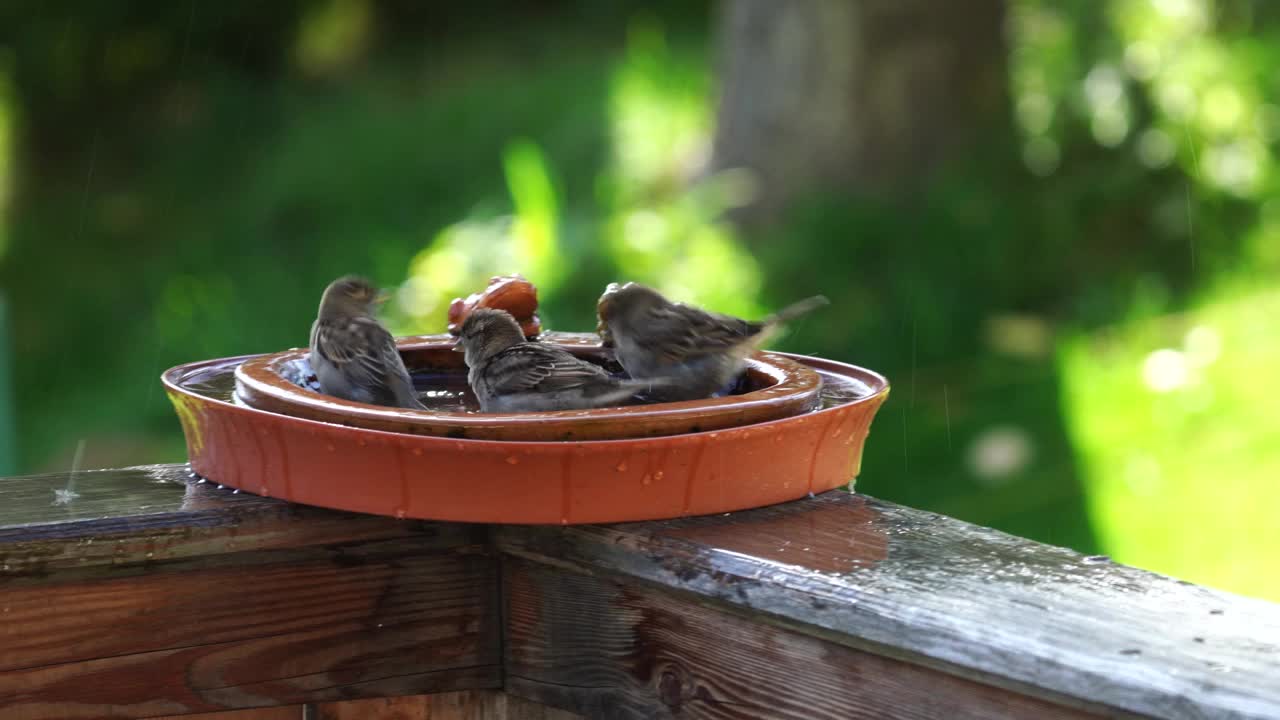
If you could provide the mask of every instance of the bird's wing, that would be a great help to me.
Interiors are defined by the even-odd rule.
[[[366,388],[383,401],[403,404],[406,391],[409,399],[414,397],[407,386],[408,379],[392,335],[373,318],[363,317],[350,317],[336,322],[318,323],[313,332],[312,347],[342,372],[355,385]]]
[[[568,390],[610,381],[611,377],[603,368],[579,359],[562,349],[530,342],[513,346],[493,357],[487,365],[485,374],[493,392],[497,394],[508,394],[530,392],[546,393]]]
[[[649,309],[640,324],[644,345],[661,356],[665,361],[676,362],[703,355],[726,351],[757,335],[763,328],[763,323],[748,321],[724,315],[710,313],[694,307],[678,303]]]

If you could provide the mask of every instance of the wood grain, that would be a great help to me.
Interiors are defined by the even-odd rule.
[[[483,540],[483,529],[459,525],[411,521],[331,511],[240,493],[193,480],[184,466],[163,465],[0,479],[0,578],[19,576],[45,576],[61,570],[148,563],[187,558],[208,558],[219,554],[409,537],[434,540],[439,548]],[[74,496],[62,503],[57,492],[72,492]]]
[[[66,582],[11,582],[0,597],[0,701],[6,718],[140,717],[469,688],[496,687],[500,682],[499,638],[494,603],[496,580],[494,559],[477,547],[439,551],[426,542],[404,539],[377,543],[313,548],[310,552],[258,552],[227,556],[223,566],[187,568],[190,563],[172,563],[142,575]]]
[[[690,598],[633,583],[625,584],[516,561],[508,563],[504,574],[509,635],[506,652],[508,691],[595,718],[775,718],[779,720],[914,719],[1023,717],[1032,718],[1083,718],[1091,715],[897,660],[886,658],[698,604]]]
[[[304,706],[298,705],[285,707],[265,708],[255,708],[243,710],[223,711],[211,713],[199,713],[183,715],[162,716],[155,720],[304,720]]]
[[[303,507],[193,483],[177,465],[0,480],[0,717],[26,718],[158,717],[200,712],[497,688],[502,680],[497,557],[507,564],[508,689],[595,718],[598,711],[697,717],[736,717],[808,711],[807,686],[890,716],[932,717],[934,689],[958,708],[979,707],[993,714],[1096,712],[1178,718],[1280,718],[1280,606],[1224,593],[877,500],[841,493],[733,515],[612,526],[498,527],[408,522]],[[904,702],[882,704],[895,691]]]
[[[497,691],[480,690],[444,693],[411,697],[384,698],[327,703],[316,706],[316,720],[573,720],[580,717],[571,713],[542,705]]]
[[[1091,708],[1173,718],[1280,718],[1280,606],[1201,587],[942,517],[855,495],[833,492],[812,499],[748,512],[675,521],[561,528],[503,527],[497,533],[497,545],[506,552],[552,566],[640,578],[670,592],[688,593],[764,622],[797,629],[827,641],[935,668],[989,684]]]

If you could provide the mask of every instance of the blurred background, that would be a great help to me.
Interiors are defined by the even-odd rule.
[[[862,0],[482,0],[433,8],[407,0],[50,3],[10,0],[0,7],[0,474],[183,460],[181,429],[157,381],[162,370],[186,361],[304,346],[321,289],[334,277],[355,270],[397,290],[386,315],[398,334],[442,331],[448,300],[480,288],[491,274],[521,271],[540,287],[545,326],[568,331],[592,329],[595,299],[609,280],[638,280],[721,311],[755,316],[817,291],[835,304],[799,322],[777,346],[862,364],[887,374],[895,389],[872,429],[858,489],[877,496],[1249,595],[1280,600],[1279,547],[1280,383],[1280,4],[1264,0]]]

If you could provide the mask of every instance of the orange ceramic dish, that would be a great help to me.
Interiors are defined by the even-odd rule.
[[[229,374],[243,359],[216,360],[182,366],[166,371],[162,380],[184,427],[192,471],[217,483],[255,493],[336,509],[412,518],[495,523],[555,524],[633,521],[736,511],[795,499],[846,485],[858,474],[865,439],[874,414],[888,394],[888,382],[876,373],[825,359],[788,356],[820,373],[829,386],[843,384],[861,389],[824,409],[767,422],[707,432],[624,440],[565,442],[516,442],[450,438],[373,430],[288,416],[240,405],[202,389],[216,373]]]
[[[753,391],[737,395],[693,401],[571,411],[498,414],[435,409],[426,411],[398,409],[343,400],[307,389],[286,378],[287,371],[305,358],[307,350],[293,350],[247,360],[235,370],[237,399],[248,406],[297,417],[378,430],[455,438],[515,441],[576,441],[651,437],[723,429],[810,412],[818,406],[822,382],[818,374],[806,366],[775,353],[759,353],[748,362],[748,374]],[[447,335],[408,337],[398,344],[411,373],[428,367],[441,375],[453,375],[456,384],[465,385],[466,368],[460,353],[453,352],[454,339]],[[581,356],[599,358],[603,352],[595,335],[559,333],[544,334],[543,341],[557,344]]]

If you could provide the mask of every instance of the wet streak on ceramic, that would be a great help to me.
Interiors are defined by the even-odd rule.
[[[1240,597],[863,496],[832,492],[815,499],[727,515],[613,526],[585,526],[555,531],[533,527],[502,527],[498,547],[523,557],[546,560],[596,573],[617,573],[782,619],[821,637],[922,663],[989,683],[1080,705],[1168,718],[1280,718],[1280,605]]]
[[[759,353],[748,361],[745,394],[674,403],[634,404],[630,406],[570,411],[502,414],[475,412],[476,403],[465,383],[466,368],[450,336],[421,336],[400,341],[401,352],[417,381],[428,384],[427,410],[407,410],[351,402],[318,393],[306,361],[306,351],[296,350],[249,359],[235,367],[235,399],[239,404],[286,415],[377,430],[457,438],[524,441],[582,441],[662,436],[732,427],[791,416],[821,408],[822,379],[812,370],[777,353]],[[559,345],[588,360],[607,364],[603,350],[579,337],[557,335]],[[221,390],[221,385],[202,378],[201,390]]]
[[[552,524],[638,520],[730,511],[776,503],[848,484],[850,467],[860,455],[867,425],[887,393],[887,383],[874,373],[831,361],[796,357],[787,362],[804,362],[830,385],[862,383],[877,389],[871,394],[834,407],[781,420],[704,433],[608,442],[492,442],[373,431],[270,413],[189,391],[184,384],[193,379],[208,390],[211,376],[235,366],[223,360],[177,367],[165,374],[166,389],[182,412],[193,469],[212,481],[257,493],[264,487],[294,502],[391,516],[475,522],[514,522]],[[278,442],[245,445],[243,433],[267,433]],[[830,440],[832,428],[848,428],[849,438]]]

